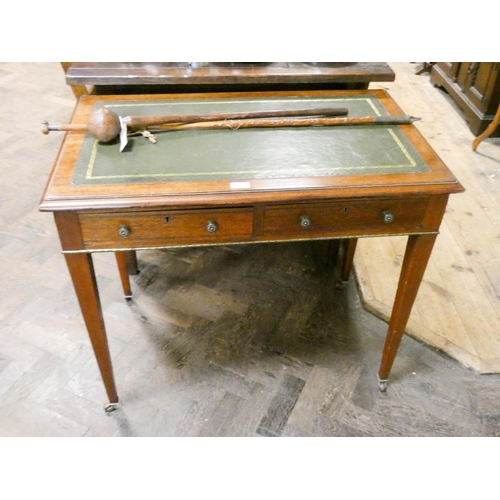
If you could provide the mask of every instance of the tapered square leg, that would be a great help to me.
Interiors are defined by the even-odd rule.
[[[109,401],[113,405],[118,404],[118,397],[113,372],[110,353],[104,323],[92,258],[91,254],[83,253],[76,253],[72,254],[65,254],[67,264],[88,332]]]
[[[386,388],[386,384],[402,338],[423,276],[435,242],[437,234],[429,235],[415,235],[409,236],[395,299],[383,352],[379,373],[379,389],[383,392]]]

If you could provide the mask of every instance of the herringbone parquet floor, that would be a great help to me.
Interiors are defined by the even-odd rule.
[[[55,134],[44,136],[39,132],[40,121],[63,122],[69,120],[75,100],[58,63],[1,63],[0,68],[0,242],[2,293],[0,300],[0,436],[496,436],[500,435],[500,375],[477,375],[451,359],[410,338],[404,337],[387,394],[377,392],[376,375],[387,325],[362,308],[353,279],[343,291],[334,289],[330,272],[325,272],[322,244],[303,243],[256,245],[143,252],[138,254],[141,272],[133,281],[134,301],[124,302],[113,254],[98,254],[95,263],[122,407],[109,415],[102,410],[106,397],[60,249],[52,217],[36,209],[63,136]]]

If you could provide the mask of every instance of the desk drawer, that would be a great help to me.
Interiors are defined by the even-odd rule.
[[[285,234],[297,236],[313,237],[347,235],[370,235],[411,232],[421,231],[428,203],[428,198],[421,198],[410,200],[397,200],[391,199],[312,203],[265,207],[263,222],[263,233],[268,235],[275,234]]]
[[[205,244],[227,242],[236,239],[244,240],[251,237],[253,233],[253,208],[236,208],[230,209],[172,211],[118,213],[106,214],[80,214],[80,223],[85,249],[112,249],[140,247],[156,247],[176,245]]]

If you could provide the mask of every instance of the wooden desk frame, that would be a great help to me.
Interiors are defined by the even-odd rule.
[[[408,240],[379,370],[379,390],[384,390],[445,211],[449,195],[463,191],[462,187],[412,124],[399,126],[431,170],[418,173],[344,176],[288,179],[281,183],[287,187],[278,191],[265,179],[261,179],[249,189],[230,191],[226,180],[191,183],[165,183],[76,186],[71,184],[71,178],[83,140],[83,133],[71,132],[66,135],[40,206],[41,211],[53,211],[64,254],[109,400],[108,411],[117,407],[118,397],[92,259],[92,251],[112,251],[116,253],[125,294],[130,295],[129,274],[133,273],[135,250],[166,247],[322,239],[341,239],[347,242],[342,272],[343,280],[348,278],[357,238],[400,235],[408,235]],[[155,225],[158,218],[164,218],[165,214],[180,214],[187,222],[171,240],[160,235],[146,240],[140,237],[141,224]],[[300,227],[297,223],[298,214],[319,213],[343,208],[347,214],[350,207],[360,207],[360,215],[334,224],[318,227],[313,224]],[[186,95],[164,95],[160,96],[83,97],[75,109],[72,123],[86,123],[94,102],[104,100],[185,99]],[[403,113],[385,91],[337,91],[341,94],[371,94],[376,96],[391,115]],[[220,215],[224,221],[221,233],[201,234],[197,226],[217,220]],[[138,230],[129,239],[116,236],[117,225],[122,219]],[[278,96],[336,95],[331,91],[317,92],[271,93]],[[387,210],[394,214],[393,220],[383,220]],[[207,94],[188,96],[193,99],[207,98]],[[222,98],[225,94],[213,94],[209,98]],[[296,214],[287,219],[281,214]]]

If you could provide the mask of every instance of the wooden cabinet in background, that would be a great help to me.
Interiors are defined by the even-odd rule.
[[[455,102],[463,111],[469,127],[474,135],[480,135],[493,120],[500,103],[500,62],[439,62],[434,65],[431,74],[431,83],[446,90]],[[500,130],[497,130],[492,136],[500,136]]]

